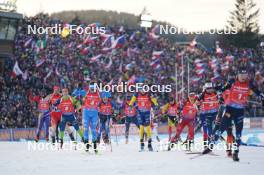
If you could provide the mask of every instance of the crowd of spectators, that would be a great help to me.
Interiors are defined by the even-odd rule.
[[[213,81],[226,80],[229,74],[234,74],[242,63],[249,70],[252,81],[257,72],[263,75],[264,65],[264,59],[260,49],[256,50],[251,49],[241,50],[231,47],[227,49],[222,48],[221,53],[200,49],[195,46],[190,46],[184,47],[171,42],[167,39],[158,35],[153,29],[148,31],[144,29],[127,29],[122,26],[106,26],[107,32],[107,36],[112,35],[112,40],[124,35],[126,39],[125,43],[121,47],[112,49],[108,43],[102,44],[105,40],[104,36],[97,35],[93,36],[87,41],[88,36],[83,35],[73,34],[64,37],[60,34],[49,34],[45,35],[31,34],[27,34],[27,25],[33,25],[45,27],[57,24],[66,24],[59,20],[50,18],[48,15],[40,15],[33,17],[25,17],[21,25],[18,30],[14,43],[15,50],[12,58],[6,60],[5,67],[5,73],[0,79],[0,128],[22,128],[35,127],[37,122],[37,102],[39,98],[40,91],[45,90],[47,94],[51,93],[54,85],[60,86],[61,88],[66,87],[72,92],[81,82],[84,87],[89,80],[95,80],[100,82],[117,84],[123,81],[146,81],[151,84],[160,84],[162,85],[171,84],[175,91],[175,65],[177,66],[178,72],[178,90],[186,94],[187,88],[181,89],[181,83],[182,75],[186,88],[188,79],[190,82],[190,89],[199,92],[204,82],[209,79]],[[12,70],[16,61],[24,74],[16,77],[11,77]],[[160,104],[163,105],[168,94],[164,93],[156,93]],[[115,92],[112,96],[118,102],[122,101],[125,94]],[[263,88],[263,78],[254,83]],[[216,68],[211,67],[212,60],[217,60]],[[158,52],[163,51],[160,55],[153,58],[153,52]],[[201,67],[197,68],[197,63],[201,63],[202,67],[205,71],[200,72]],[[96,61],[91,61],[91,58],[100,55]],[[188,60],[189,62],[189,74],[187,70]]]

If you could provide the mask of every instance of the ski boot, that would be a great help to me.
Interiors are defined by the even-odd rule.
[[[233,158],[232,157],[232,144],[228,143],[225,145],[227,146],[226,153],[227,153],[227,157]]]
[[[128,137],[126,137],[125,145],[126,144],[128,144]]]
[[[104,139],[104,143],[109,145],[110,144],[109,137],[106,135]]]
[[[89,149],[90,145],[88,140],[84,140],[85,147],[85,151],[88,152],[89,152]]]
[[[152,144],[152,140],[151,137],[148,141],[148,150],[152,152],[153,150]]]
[[[74,142],[75,140],[73,133],[71,133],[69,134],[70,140]]]
[[[60,146],[61,150],[63,147],[63,139],[59,139]]]
[[[202,152],[202,154],[207,154],[212,152],[214,146],[213,143],[208,143],[208,144]]]
[[[35,142],[38,142],[39,140],[39,136],[36,136],[34,139]]]
[[[238,150],[235,150],[232,156],[233,160],[233,161],[238,162],[240,160],[238,156]]]
[[[226,142],[228,142],[226,144],[227,148],[226,152],[228,157],[232,158],[232,147],[234,140],[234,135],[233,137],[232,133],[230,133],[232,134],[228,133]]]
[[[205,150],[208,146],[208,139],[203,139],[203,146]]]
[[[46,136],[45,139],[48,143],[49,141],[49,136]]]
[[[142,139],[140,139],[140,152],[143,151],[144,151],[144,140]]]
[[[193,144],[193,140],[190,140],[188,139],[181,144],[185,145],[185,147],[187,151],[191,151],[191,144]]]
[[[168,151],[172,150],[170,149],[172,148],[176,145],[174,144],[177,144],[179,140],[175,137],[174,137],[169,141],[168,146]]]
[[[233,158],[232,157],[232,151],[230,150],[226,150],[227,157]]]
[[[53,146],[54,145],[56,140],[55,137],[56,136],[52,136],[51,138]]]
[[[93,141],[93,148],[96,155],[98,152],[97,145],[97,141]]]

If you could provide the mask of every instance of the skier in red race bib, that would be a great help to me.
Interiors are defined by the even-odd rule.
[[[181,117],[179,121],[178,125],[176,129],[176,135],[172,138],[170,143],[169,144],[168,150],[170,150],[173,145],[178,142],[181,134],[185,126],[189,127],[188,128],[188,134],[187,139],[185,142],[186,145],[188,150],[190,149],[190,145],[193,143],[194,135],[194,123],[197,115],[198,109],[196,103],[196,97],[195,93],[191,92],[188,97],[188,98],[183,104],[183,106],[181,112]]]
[[[234,122],[235,127],[236,131],[235,136],[235,145],[233,149],[232,157],[234,161],[239,161],[238,152],[239,154],[239,146],[240,146],[243,127],[244,111],[244,109],[247,103],[248,97],[253,94],[253,91],[262,101],[264,105],[264,94],[259,91],[253,84],[253,83],[248,80],[248,73],[246,69],[243,68],[239,70],[237,78],[233,81],[230,81],[225,84],[221,89],[222,92],[229,88],[230,92],[230,93],[226,101],[226,110],[225,114],[222,119],[221,122],[220,132],[216,132],[218,133],[222,133],[223,132],[232,126],[232,122]],[[206,154],[212,151],[212,148],[208,147],[203,151],[203,154]],[[215,135],[215,140],[219,139],[219,135]]]
[[[50,118],[50,105],[49,101],[47,97],[45,99],[45,92],[43,89],[40,94],[41,97],[38,103],[39,116],[38,119],[38,126],[35,138],[36,143],[37,142],[39,141],[40,133],[43,127],[45,127],[45,137],[46,141],[49,141],[49,136]]]
[[[136,103],[135,102],[133,106],[131,106],[129,105],[130,99],[131,101],[132,95],[127,93],[126,98],[120,108],[124,109],[123,110],[123,114],[125,117],[125,132],[126,144],[128,143],[129,133],[129,131],[131,123],[134,123],[137,127],[138,129],[139,127],[139,125],[137,117]]]
[[[51,134],[52,143],[55,143],[56,138],[58,142],[58,126],[61,119],[61,113],[57,108],[53,108],[50,114],[51,116],[51,131],[50,136]],[[49,95],[49,98],[51,105],[54,105],[57,101],[58,100],[61,98],[60,89],[58,86],[54,86],[53,89],[53,93]]]
[[[63,88],[65,89],[62,89],[62,97],[53,105],[58,106],[58,108],[62,114],[60,125],[59,124],[60,131],[59,136],[60,134],[60,142],[61,148],[63,145],[63,141],[65,128],[67,124],[67,123],[71,123],[76,131],[78,133],[82,140],[83,142],[83,134],[79,127],[77,120],[75,116],[75,107],[77,111],[80,110],[81,106],[79,102],[74,98],[70,96],[67,88]]]
[[[200,118],[202,123],[203,133],[203,142],[205,147],[207,147],[213,140],[213,127],[216,117],[219,107],[219,101],[223,100],[221,99],[223,98],[219,97],[213,86],[214,85],[210,82],[206,82],[203,88],[203,92],[199,95],[198,96],[200,112]]]

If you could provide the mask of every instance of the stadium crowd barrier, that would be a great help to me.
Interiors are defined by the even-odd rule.
[[[33,140],[35,136],[36,130],[36,128],[12,128],[8,129],[0,129],[0,141],[18,141],[22,139],[27,140]],[[247,129],[252,129],[250,128],[259,129],[264,129],[264,117],[262,118],[245,118],[244,121],[244,128]],[[118,124],[116,125],[112,125],[112,128],[110,129],[111,135],[123,136],[125,133],[125,125],[123,124]],[[158,125],[155,124],[154,126],[157,130],[158,134],[167,134],[167,126],[166,124],[162,124]],[[137,135],[138,133],[138,129],[135,125],[131,125],[129,133],[131,134],[129,135]],[[41,139],[44,139],[44,134],[42,130],[41,135]]]
[[[37,129],[35,128],[11,128],[9,129],[0,129],[0,141],[18,141],[22,139],[27,140],[33,140]],[[111,129],[110,128],[111,135],[115,135],[120,136],[125,134],[125,125],[123,124],[119,124],[117,125],[113,125]],[[134,135],[138,134],[138,128],[134,125],[131,124],[129,133],[132,135]],[[40,139],[44,139],[44,131],[41,131]]]

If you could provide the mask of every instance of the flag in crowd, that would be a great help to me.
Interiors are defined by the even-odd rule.
[[[17,61],[16,61],[14,66],[13,69],[12,73],[12,77],[14,77],[14,78],[20,75],[23,75],[23,72],[20,68]]]
[[[125,35],[121,35],[123,36],[119,36],[112,44],[111,48],[113,48],[113,49],[122,47],[125,43],[126,39],[125,41]]]

